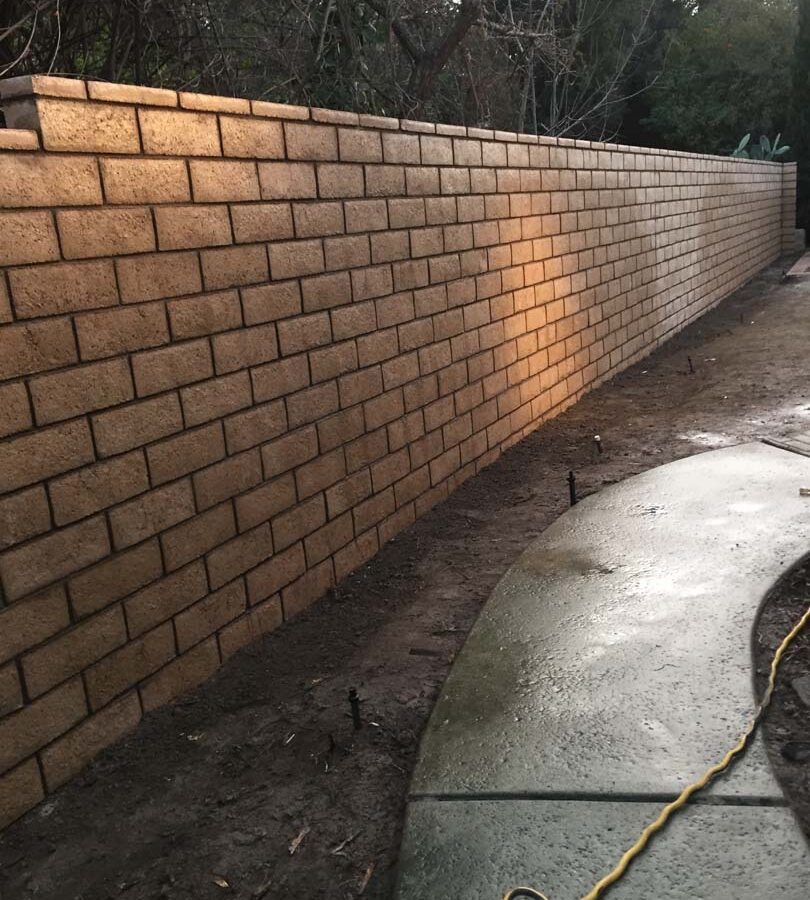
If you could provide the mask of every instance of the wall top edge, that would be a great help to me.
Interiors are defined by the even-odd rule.
[[[759,160],[740,160],[727,156],[586,140],[511,132],[478,127],[426,122],[347,111],[298,106],[268,101],[228,97],[69,77],[45,75],[27,75],[0,80],[0,106],[32,98],[40,98],[166,107],[189,111],[222,113],[366,128],[371,128],[503,142],[619,153],[666,156],[699,160],[718,160],[768,166],[789,166],[795,163]]]
[[[40,149],[39,133],[33,130],[19,129],[6,129],[0,128],[0,150],[36,151]]]

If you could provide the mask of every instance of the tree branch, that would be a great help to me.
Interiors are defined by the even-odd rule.
[[[409,85],[413,103],[413,111],[419,111],[432,96],[436,80],[472,27],[479,21],[482,10],[482,0],[461,0],[459,10],[453,23],[436,48],[429,53],[425,53],[413,70]]]
[[[405,52],[414,64],[418,64],[422,57],[422,53],[419,49],[415,41],[401,21],[390,16],[388,5],[386,0],[366,0],[367,5],[371,7],[373,11],[387,22]]]

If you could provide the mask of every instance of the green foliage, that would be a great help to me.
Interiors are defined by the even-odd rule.
[[[731,153],[732,157],[760,160],[773,161],[790,150],[790,145],[779,145],[781,134],[777,134],[772,145],[767,135],[762,135],[758,142],[750,145],[751,133],[747,133],[741,140],[738,145]]]
[[[646,123],[665,145],[680,149],[721,153],[742,133],[771,133],[787,130],[791,95],[791,69],[797,21],[795,0],[712,0],[696,7],[677,33],[663,74],[651,93],[651,111]]]
[[[631,75],[627,88],[627,101],[621,109],[621,126],[617,135],[622,143],[649,146],[662,146],[662,138],[653,127],[650,118],[655,96],[650,88],[655,86],[666,68],[673,42],[692,17],[696,0],[658,0],[652,8],[652,39],[646,43],[638,57],[637,64]]]
[[[736,148],[732,151],[731,155],[734,157],[743,158],[748,158],[749,155],[746,149],[751,139],[751,133],[749,132],[742,138]]]

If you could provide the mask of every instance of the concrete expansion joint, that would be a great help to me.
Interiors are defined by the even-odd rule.
[[[552,792],[517,792],[457,794],[418,794],[407,797],[409,804],[428,801],[441,802],[486,801],[490,802],[522,800],[580,802],[595,803],[647,803],[668,804],[677,799],[678,793],[628,793]],[[738,796],[715,796],[698,794],[688,800],[688,805],[731,806],[754,806],[787,807],[788,803],[784,797]]]

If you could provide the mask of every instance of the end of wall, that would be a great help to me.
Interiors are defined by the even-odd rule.
[[[804,251],[804,234],[798,235],[796,225],[797,193],[797,162],[782,163],[782,235],[781,248],[783,256]]]

